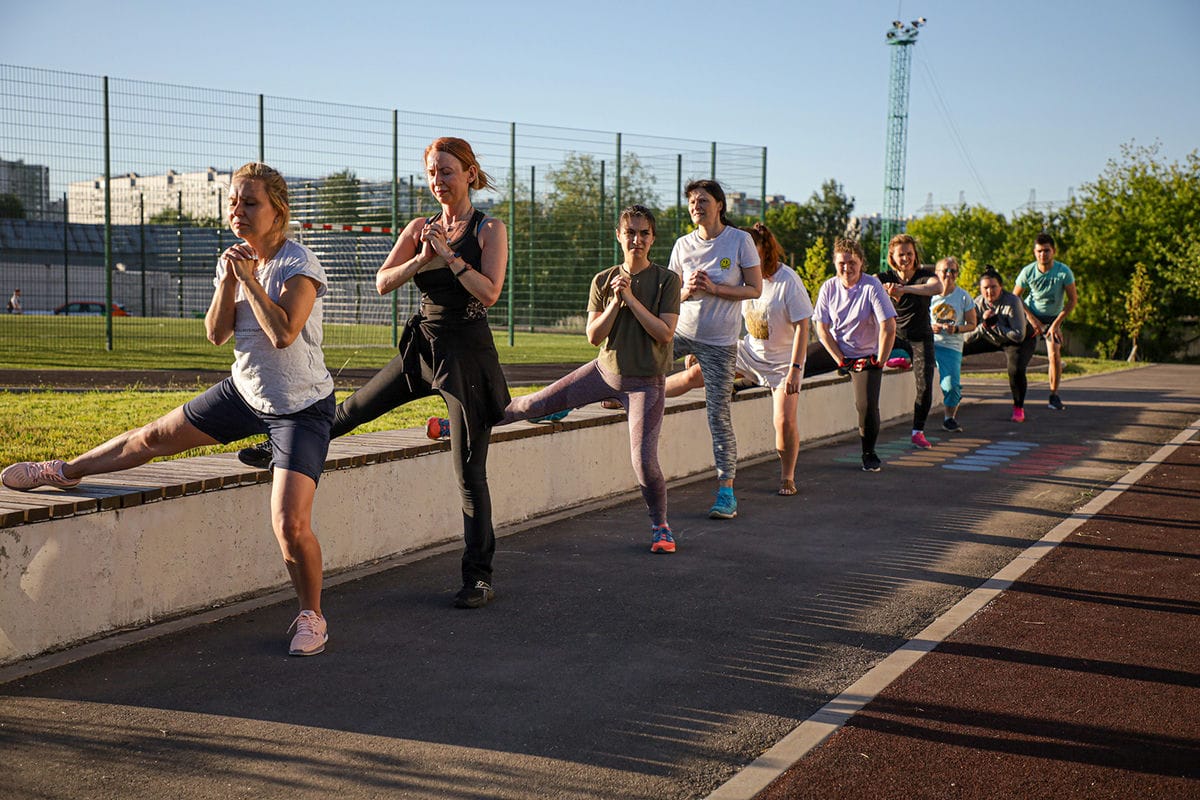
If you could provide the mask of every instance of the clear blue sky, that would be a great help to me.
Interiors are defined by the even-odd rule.
[[[916,212],[931,191],[936,203],[956,203],[959,195],[1007,214],[1036,191],[1038,200],[1064,200],[1068,190],[1096,177],[1124,142],[1161,143],[1164,157],[1175,161],[1200,146],[1200,1],[1150,0],[1140,3],[1037,0],[854,0],[590,3],[534,1],[425,4],[373,0],[351,3],[125,0],[118,4],[53,0],[6,3],[0,37],[0,61],[16,65],[433,113],[768,146],[768,191],[803,200],[827,178],[840,180],[865,214],[882,207],[889,54],[883,38],[892,18],[928,17],[913,57],[905,211]]]

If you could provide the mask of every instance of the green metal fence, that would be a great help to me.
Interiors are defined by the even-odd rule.
[[[331,279],[324,314],[330,347],[394,344],[397,326],[417,303],[414,286],[380,298],[373,281],[398,227],[437,208],[422,178],[422,151],[438,135],[461,136],[469,141],[499,189],[477,193],[474,203],[508,224],[511,249],[506,293],[491,313],[492,325],[514,330],[578,331],[583,328],[589,279],[620,258],[612,228],[619,208],[637,201],[659,212],[659,236],[651,257],[665,262],[674,239],[689,225],[681,187],[693,177],[716,177],[729,193],[731,212],[758,218],[765,203],[766,150],[762,147],[464,118],[109,78],[0,64],[0,294],[20,287],[26,314],[46,315],[81,300],[101,309],[112,302],[132,316],[155,319],[155,325],[88,321],[64,314],[53,323],[64,330],[83,325],[100,348],[134,347],[146,337],[192,339],[210,299],[215,256],[234,239],[223,223],[229,174],[247,160],[264,160],[287,176],[293,204],[293,236],[317,252]],[[43,334],[7,320],[0,324],[0,344],[7,348],[45,347]]]

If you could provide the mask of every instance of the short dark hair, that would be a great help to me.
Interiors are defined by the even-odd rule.
[[[617,229],[619,234],[622,225],[626,223],[630,218],[639,217],[644,218],[648,223],[650,227],[652,235],[656,235],[656,221],[653,212],[645,206],[640,204],[633,204],[623,209],[619,215]]]
[[[720,184],[716,180],[706,179],[694,179],[685,186],[684,195],[686,197],[690,196],[694,191],[702,190],[711,195],[720,205],[720,213],[719,217],[722,224],[730,225],[726,215],[727,209],[727,203],[724,191]]]
[[[1054,238],[1049,233],[1041,232],[1035,238],[1035,245],[1047,245],[1056,249],[1056,244]]]
[[[979,277],[980,284],[985,279],[994,279],[1003,290],[1004,282],[1002,276],[994,267],[995,266],[989,264],[985,266],[984,270]]]

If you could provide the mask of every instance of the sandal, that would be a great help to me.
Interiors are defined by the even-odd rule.
[[[781,480],[780,486],[778,491],[778,495],[783,496],[788,496],[795,495],[797,491],[795,484],[793,480]]]
[[[624,410],[624,409],[619,400],[613,399],[604,399],[600,404],[603,408],[613,410]]]

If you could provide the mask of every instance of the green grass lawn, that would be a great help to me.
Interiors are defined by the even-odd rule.
[[[1065,357],[1063,367],[1063,374],[1066,378],[1126,370],[1145,365],[1142,363],[1130,363],[1121,361],[1082,357]],[[1004,369],[994,372],[965,372],[960,376],[964,379],[987,380],[1007,380],[1007,374]],[[1048,375],[1046,367],[1028,369],[1027,376],[1030,383],[1048,382]]]
[[[70,393],[47,391],[31,393],[0,392],[0,466],[19,461],[33,461],[74,457],[120,433],[143,425],[191,399],[197,393],[192,391],[149,392],[142,391]],[[429,397],[413,402],[360,427],[354,432],[362,433],[424,426],[428,417],[445,415],[445,403],[438,397]],[[235,451],[252,440],[227,445],[198,449],[179,454],[174,458]],[[512,387],[511,394],[520,395],[535,391],[538,387]],[[339,391],[337,398],[342,401],[350,393]]]
[[[216,347],[206,341],[202,320],[126,317],[113,319],[114,349],[105,350],[105,322],[104,318],[0,315],[0,345],[6,367],[26,369],[195,369],[228,370],[233,360],[232,344]],[[332,372],[348,368],[379,368],[394,356],[390,328],[383,326],[328,324],[324,327],[326,363]],[[516,332],[514,346],[509,347],[507,331],[494,329],[494,336],[502,364],[584,363],[595,357],[596,351],[582,334],[563,334]]]

